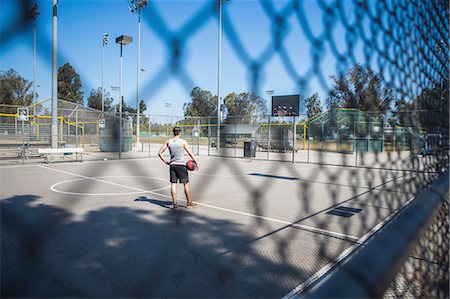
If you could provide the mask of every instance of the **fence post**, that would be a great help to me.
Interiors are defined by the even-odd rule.
[[[79,130],[78,125],[78,110],[76,110],[75,113],[76,120],[74,121],[76,121],[75,123],[76,127],[75,125],[75,131],[76,147],[78,147],[78,128]]]
[[[208,117],[208,156],[210,156],[210,138],[211,134],[210,121],[210,117]]]
[[[324,133],[324,123],[322,123],[321,126],[321,148],[322,152],[324,148],[324,138],[325,140]]]
[[[295,159],[296,143],[296,118],[294,115],[293,120],[293,143],[292,160],[293,165],[295,163]]]
[[[359,115],[358,113],[357,118],[358,119],[354,121],[354,142],[353,140],[354,147],[355,161],[355,165],[353,166],[357,167],[358,150],[357,140],[356,136],[357,132],[357,124],[358,124],[357,120],[359,121]]]
[[[310,137],[311,139],[310,135],[311,137],[310,130],[310,126],[308,126],[308,139],[307,143],[308,141],[307,154],[307,163],[311,162],[309,161],[310,153]]]
[[[24,122],[23,120],[21,121],[22,125],[22,133],[21,131],[22,139],[22,163],[26,162],[25,161],[25,151],[24,136]]]
[[[17,144],[18,138],[18,123],[17,125],[18,119],[18,115],[16,114],[15,118],[14,116],[15,124],[15,138]]]
[[[269,154],[270,150],[271,132],[270,134],[271,124],[271,117],[272,116],[268,115],[268,131],[267,148],[267,159],[268,161],[270,159]]]
[[[68,116],[67,123],[67,144],[71,143],[70,142],[70,137],[69,139],[70,135],[70,119]]]
[[[40,129],[39,131],[40,128],[39,117],[36,117],[36,125],[37,123],[36,129],[37,127],[36,132],[36,140],[38,144],[39,141],[39,133]]]
[[[30,145],[30,136],[31,126],[30,122],[32,121],[28,121],[27,126],[27,147],[31,146]]]
[[[235,128],[234,132],[235,130],[234,139],[234,157],[237,157],[237,137],[236,139],[237,132],[237,128],[236,119],[237,119],[235,116],[234,121],[234,130]]]
[[[149,114],[148,121],[148,145],[149,153],[149,157],[151,157],[151,125],[150,116]]]
[[[200,121],[200,117],[198,117],[197,124],[198,129],[197,144],[198,149],[197,154],[198,155],[200,155],[200,136],[201,132]]]
[[[99,122],[97,118],[96,123],[96,134],[97,138],[96,142],[97,141],[98,148],[99,150],[100,142],[100,133]]]
[[[60,119],[60,123],[59,127],[60,131],[60,146],[62,145],[63,141],[63,118],[61,113]]]

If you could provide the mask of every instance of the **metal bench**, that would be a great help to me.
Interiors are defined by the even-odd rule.
[[[54,156],[56,156],[63,159],[66,158],[70,159],[71,157],[68,156],[75,154],[75,161],[79,161],[82,162],[82,154],[84,153],[84,149],[82,148],[39,148],[38,150],[38,154],[42,155],[44,158],[46,163],[48,163],[56,161],[58,159],[50,160],[49,157]]]

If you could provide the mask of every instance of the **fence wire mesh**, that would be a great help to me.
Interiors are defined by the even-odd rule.
[[[2,169],[1,227],[2,297],[283,297],[308,296],[309,288],[344,259],[351,261],[352,254],[362,248],[374,232],[380,232],[400,211],[413,202],[415,195],[426,189],[442,176],[448,176],[449,154],[448,26],[449,10],[447,1],[432,0],[364,1],[316,1],[317,11],[322,20],[322,30],[318,33],[305,13],[305,1],[285,1],[281,9],[272,1],[256,1],[272,24],[271,42],[261,56],[253,57],[246,49],[246,40],[239,37],[239,25],[224,11],[225,33],[244,68],[250,73],[249,91],[258,92],[266,65],[275,57],[279,59],[292,82],[300,91],[308,89],[316,80],[325,91],[332,89],[323,66],[329,54],[334,58],[336,74],[342,74],[357,63],[371,66],[383,74],[382,83],[389,86],[395,103],[410,103],[409,110],[389,110],[374,115],[359,109],[352,112],[333,110],[314,118],[231,117],[223,121],[219,138],[215,117],[177,117],[165,115],[146,115],[147,127],[140,136],[148,156],[155,156],[162,142],[169,137],[174,124],[180,126],[184,137],[199,157],[216,156],[217,161],[207,167],[206,173],[228,172],[228,187],[218,175],[206,178],[195,194],[201,204],[208,205],[208,198],[220,191],[225,202],[242,193],[252,220],[244,225],[234,214],[225,220],[198,213],[194,217],[184,214],[156,215],[156,221],[150,223],[136,209],[119,205],[97,210],[85,210],[83,197],[54,195],[45,204],[38,195],[21,193],[10,185],[12,170]],[[448,183],[445,195],[437,195],[440,211],[419,240],[410,240],[416,244],[384,295],[388,298],[449,298]],[[152,93],[175,76],[188,91],[197,83],[182,63],[187,43],[208,21],[218,16],[218,1],[205,1],[203,8],[191,17],[181,31],[170,31],[163,17],[156,9],[144,10],[143,18],[171,53],[164,70],[145,88]],[[71,103],[60,102],[60,144],[93,145],[95,151],[117,151],[117,115],[106,116]],[[49,142],[50,130],[45,110],[38,111],[37,117],[22,130],[15,117],[16,107],[1,107],[1,143],[21,144],[19,136],[26,136],[29,143]],[[306,72],[296,69],[295,57],[290,55],[285,42],[292,18],[308,41],[310,65]],[[228,157],[244,157],[297,162],[268,164],[265,174],[291,179],[295,182],[287,187],[275,180],[252,181],[252,166],[242,159],[228,159]],[[23,29],[33,25],[28,13],[32,2],[23,0],[23,18],[1,29],[2,43],[8,43]],[[290,190],[290,200],[284,211],[290,220],[273,225],[269,216],[277,207],[282,187]],[[79,171],[77,179],[102,180],[116,166],[98,167],[93,164]],[[139,176],[162,176],[156,170],[147,168],[144,163],[133,164],[123,163],[118,171]],[[131,117],[125,126],[123,150],[131,150],[133,139]],[[98,127],[99,117],[104,117],[112,130],[102,135]],[[92,180],[82,192],[89,194],[97,192]],[[305,176],[302,166],[312,163],[316,168]],[[145,182],[137,180],[136,192],[147,190]],[[397,119],[400,125],[387,125],[388,116]],[[179,270],[180,264],[186,266],[190,274]],[[82,221],[77,218],[81,210],[86,214]],[[329,202],[326,208],[321,207],[320,200]],[[368,287],[363,280],[359,287]],[[163,232],[175,237],[170,240]],[[348,166],[336,168],[329,165]]]

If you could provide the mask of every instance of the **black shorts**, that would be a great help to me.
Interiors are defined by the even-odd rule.
[[[189,182],[189,179],[187,167],[184,165],[170,165],[170,181],[171,183],[175,183],[179,182],[184,184]]]

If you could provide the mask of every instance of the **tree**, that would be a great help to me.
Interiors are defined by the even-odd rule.
[[[82,86],[79,74],[75,70],[68,62],[58,69],[58,98],[71,102],[79,104],[84,104]]]
[[[235,93],[231,93],[224,98],[224,104],[226,109],[227,115],[226,123],[239,123],[243,124],[252,122],[251,116],[260,116],[265,115],[267,111],[264,99],[254,94],[246,93],[242,93],[238,95]]]
[[[395,109],[393,112],[393,117],[390,122],[392,126],[395,125],[406,127],[421,127],[430,133],[434,133],[444,128],[448,129],[449,125],[449,103],[448,80],[435,84],[433,87],[425,89],[415,98],[411,101],[407,101],[404,99],[397,100],[395,103]]]
[[[388,119],[389,124],[390,122],[391,127],[397,126],[410,127],[411,125],[411,112],[413,109],[413,104],[410,102],[405,101],[404,99],[400,99],[395,102],[395,107],[393,113],[392,112],[393,116],[391,119]]]
[[[319,96],[317,92],[316,92],[307,98],[306,103],[307,111],[307,115],[308,119],[314,116],[315,115],[322,113],[322,105]]]
[[[149,119],[145,113],[145,112],[147,109],[146,103],[142,100],[140,102],[140,117],[141,131],[148,130],[149,126],[148,128]]]
[[[412,104],[413,110],[411,117],[412,119],[411,124],[416,124],[418,119],[421,127],[425,129],[429,133],[438,133],[442,135],[448,136],[449,132],[449,97],[448,80],[444,81],[445,82],[435,84],[432,88],[424,89],[418,97],[414,99]]]
[[[364,67],[359,64],[357,64],[345,74],[330,77],[333,82],[332,88],[329,92],[329,97],[327,100],[327,104],[328,108],[356,108],[365,111],[386,113],[389,109],[393,99],[391,90],[383,84],[384,80],[383,76],[374,72],[370,67],[371,66]]]
[[[7,72],[0,71],[0,104],[13,105],[19,105],[28,106],[32,103],[33,99],[32,86],[32,82],[28,82],[25,78],[21,77],[14,69],[9,69]]]
[[[90,94],[88,98],[87,99],[87,106],[93,108],[93,109],[102,110],[102,96],[101,92],[102,88],[100,86],[97,90],[93,89],[92,89]],[[108,112],[112,111],[112,104],[113,100],[110,96],[109,92],[104,93],[104,111]]]
[[[203,91],[200,87],[196,87],[192,89],[190,94],[191,98],[190,102],[183,104],[184,116],[193,116],[208,117],[217,115],[217,96],[213,96],[210,91],[204,90]]]

